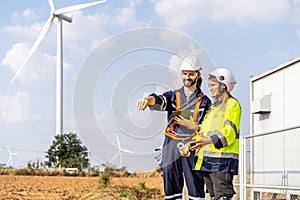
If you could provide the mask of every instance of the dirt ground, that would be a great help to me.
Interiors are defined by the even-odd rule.
[[[120,178],[112,178],[107,187],[104,187],[100,178],[98,177],[79,177],[57,176],[26,176],[4,175],[0,175],[0,200],[135,200],[133,199],[141,200],[159,200],[164,199],[163,192],[163,185],[162,178],[157,173],[153,172],[154,173],[139,173],[135,176]],[[274,199],[271,194],[263,194],[263,199]],[[284,196],[278,195],[276,199],[284,199]],[[238,194],[233,197],[234,200],[239,199]],[[134,198],[130,195],[132,194],[136,197]],[[299,199],[299,197],[290,199]],[[238,188],[235,189],[238,193]]]
[[[100,181],[99,177],[75,177],[53,176],[18,176],[0,175],[0,200],[40,200],[44,199],[51,200],[76,199],[101,199],[109,200],[112,199],[129,199],[125,197],[130,192],[125,192],[121,189],[125,186],[134,186],[138,187],[144,184],[145,188],[157,188],[159,191],[157,196],[152,199],[161,199],[161,194],[163,185],[161,177],[157,175],[151,175],[143,174],[136,177],[116,178],[112,178],[108,187],[103,187]],[[120,194],[124,194],[122,198]]]

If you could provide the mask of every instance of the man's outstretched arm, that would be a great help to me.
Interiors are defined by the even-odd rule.
[[[151,106],[155,105],[156,101],[154,96],[147,96],[149,97],[142,98],[137,101],[137,108],[140,110],[144,110],[148,107],[146,106]]]

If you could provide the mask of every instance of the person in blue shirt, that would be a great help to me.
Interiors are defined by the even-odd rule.
[[[175,114],[181,114],[186,113],[189,117],[193,119],[196,124],[201,124],[204,116],[211,104],[211,100],[202,92],[201,87],[202,80],[201,75],[201,69],[199,59],[195,56],[188,56],[183,61],[180,67],[183,86],[179,89],[167,91],[162,94],[151,93],[148,97],[139,99],[137,102],[137,108],[140,110],[144,110],[149,106],[150,110],[163,111],[167,112],[167,117],[168,123],[164,134],[165,134],[162,151],[162,162],[163,176],[165,199],[170,200],[183,199],[183,192],[184,180],[187,186],[189,199],[198,200],[205,199],[204,182],[203,177],[198,173],[193,170],[195,161],[197,160],[197,156],[195,152],[191,152],[192,155],[188,157],[182,156],[178,150],[191,140],[196,133],[185,127],[178,124],[174,121]]]

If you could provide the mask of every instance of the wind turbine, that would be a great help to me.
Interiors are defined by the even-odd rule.
[[[119,139],[118,135],[116,133],[116,138],[118,146],[118,150],[117,152],[110,161],[110,164],[119,154],[120,156],[120,167],[123,167],[122,154],[123,152],[128,153],[134,153],[134,152],[124,149],[122,149]]]
[[[18,155],[18,153],[13,153],[7,145],[7,149],[9,153],[9,157],[7,162],[6,165],[8,168],[9,166],[13,167],[13,162],[14,156]]]
[[[57,46],[56,81],[56,135],[62,134],[63,126],[63,102],[62,104],[63,98],[63,57],[62,34],[62,20],[66,21],[70,23],[72,22],[72,18],[65,15],[66,14],[78,10],[89,7],[106,2],[106,0],[103,0],[89,3],[74,5],[62,8],[56,10],[53,0],[48,0],[51,11],[50,10],[50,15],[42,30],[36,40],[22,64],[10,82],[12,84],[27,62],[31,57],[46,35],[52,24],[54,18],[58,18],[57,29]]]

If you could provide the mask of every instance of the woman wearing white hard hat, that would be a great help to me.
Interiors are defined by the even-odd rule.
[[[199,173],[201,173],[204,178],[207,189],[212,199],[217,200],[227,200],[232,198],[235,193],[233,186],[233,176],[238,174],[239,141],[240,127],[241,108],[239,103],[230,93],[234,88],[236,81],[232,73],[228,69],[222,68],[218,68],[209,74],[209,89],[213,100],[213,104],[208,112],[205,116],[202,123],[199,127],[194,123],[181,117],[177,118],[177,122],[193,130],[197,130],[199,134],[195,136],[195,140],[188,145],[195,145],[189,148],[192,151],[196,150],[198,153],[198,159],[194,170],[200,170]]]

